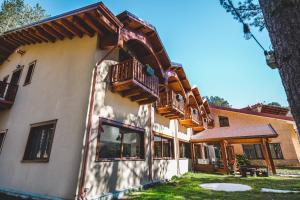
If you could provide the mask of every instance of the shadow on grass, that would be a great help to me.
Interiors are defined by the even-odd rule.
[[[181,177],[176,179],[169,183],[165,184],[161,184],[153,188],[139,192],[130,194],[130,199],[257,199],[287,199],[291,200],[296,199],[300,200],[300,194],[285,194],[265,193],[261,193],[260,190],[262,188],[283,189],[296,190],[300,190],[300,178],[265,177],[267,178],[255,177],[243,178],[221,175],[216,175],[200,173],[187,173]],[[198,186],[199,184],[206,183],[214,183],[212,182],[232,183],[236,183],[245,184],[251,186],[253,189],[247,192],[218,192],[204,189]]]

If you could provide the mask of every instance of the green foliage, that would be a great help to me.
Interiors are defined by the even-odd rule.
[[[24,0],[4,0],[2,4],[1,3],[0,16],[0,34],[9,30],[13,29],[33,23],[41,20],[46,17],[48,17],[45,10],[38,4],[37,3],[34,7],[24,3]]]
[[[234,3],[234,5],[237,11],[240,15],[244,22],[252,26],[257,27],[261,32],[265,27],[265,25],[263,16],[262,11],[259,4],[257,0],[245,0],[241,1],[238,1],[236,6]],[[219,0],[221,5],[223,6],[228,13],[231,13],[236,20],[240,21],[238,18],[236,13],[230,5],[228,2],[232,0]]]
[[[225,107],[231,107],[231,106],[228,101],[223,98],[222,98],[218,96],[209,96],[211,97],[205,96],[204,99],[205,97],[208,101],[210,105],[220,106]]]
[[[238,167],[242,166],[246,166],[251,164],[250,163],[248,159],[245,155],[236,155],[237,165]]]
[[[281,104],[280,104],[277,102],[270,102],[272,103],[268,103],[267,105],[279,107],[282,107]]]

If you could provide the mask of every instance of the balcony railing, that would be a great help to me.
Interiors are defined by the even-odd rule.
[[[159,96],[159,99],[156,104],[156,107],[159,113],[164,114],[168,117],[169,116],[173,118],[173,116],[176,117],[176,116],[181,117],[184,115],[184,105],[185,103],[183,98],[180,94],[176,94],[173,90],[169,90],[168,92],[161,92]]]
[[[0,109],[9,108],[13,104],[17,93],[18,87],[18,85],[16,85],[8,83],[1,81],[0,82]]]
[[[199,113],[197,109],[190,107],[188,107],[185,111],[184,119],[183,117],[180,121],[183,126],[188,127],[196,127],[201,125],[202,124],[201,121]]]
[[[118,92],[122,92],[122,95],[130,97],[132,101],[137,101],[141,103],[155,102],[159,95],[159,80],[157,76],[148,74],[146,73],[145,66],[135,59],[131,59],[119,63],[111,67],[111,80],[112,86],[114,91]]]

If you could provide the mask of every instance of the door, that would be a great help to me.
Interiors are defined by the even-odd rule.
[[[21,75],[23,67],[22,69],[22,67],[18,69],[13,72],[10,83],[8,87],[8,88],[7,92],[5,96],[5,100],[12,101],[14,100],[18,87],[18,85]]]

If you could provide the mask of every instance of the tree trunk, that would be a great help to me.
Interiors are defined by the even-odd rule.
[[[300,0],[259,0],[260,5],[262,9],[265,21],[266,27],[269,33],[273,47],[275,51],[276,60],[278,64],[279,70],[280,75],[287,95],[287,99],[289,103],[293,117],[294,117],[299,135],[300,133]]]

